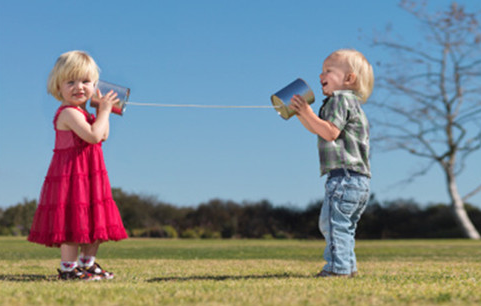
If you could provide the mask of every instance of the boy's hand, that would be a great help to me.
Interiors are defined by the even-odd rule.
[[[312,110],[307,102],[302,96],[298,95],[294,95],[291,99],[289,107],[290,108],[296,111],[298,115],[302,116],[308,112],[310,110]]]

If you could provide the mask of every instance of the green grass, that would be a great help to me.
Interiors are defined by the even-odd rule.
[[[353,279],[317,279],[312,276],[322,267],[323,241],[275,240],[182,240],[130,239],[125,241],[104,243],[100,248],[98,259],[101,265],[116,273],[115,280],[95,282],[64,282],[55,280],[55,270],[59,264],[59,250],[29,243],[23,238],[12,238],[0,237],[0,305],[481,305],[481,242],[465,240],[416,240],[358,241],[356,250],[360,275]]]

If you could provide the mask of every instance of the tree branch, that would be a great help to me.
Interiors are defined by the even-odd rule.
[[[463,202],[465,202],[470,198],[475,195],[479,192],[481,191],[481,185],[480,185],[473,190],[467,194],[463,197],[462,198]]]

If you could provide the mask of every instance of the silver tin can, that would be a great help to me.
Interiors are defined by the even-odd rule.
[[[296,112],[289,108],[291,98],[295,95],[300,95],[306,100],[308,104],[314,103],[315,97],[313,92],[306,82],[303,79],[299,78],[294,81],[271,96],[271,101],[277,112],[283,119],[287,120],[296,114]]]
[[[90,106],[94,107],[98,107],[97,95],[96,94],[98,88],[103,96],[112,90],[117,93],[117,97],[120,101],[113,105],[112,109],[112,113],[119,115],[123,115],[130,93],[130,89],[122,86],[110,83],[105,81],[99,80],[95,90],[95,93],[90,102]]]

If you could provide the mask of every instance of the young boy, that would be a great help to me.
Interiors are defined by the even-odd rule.
[[[370,179],[369,148],[369,126],[368,121],[361,107],[370,95],[373,89],[374,79],[372,67],[362,54],[355,50],[342,49],[334,52],[325,59],[320,77],[323,93],[326,97],[319,111],[319,116],[315,114],[307,102],[299,94],[292,97],[290,107],[297,112],[297,116],[306,129],[313,133],[318,135],[318,145],[321,167],[321,176],[327,174],[325,197],[319,220],[319,228],[326,241],[326,247],[324,251],[324,258],[327,262],[317,277],[331,277],[335,276],[354,277],[357,273],[356,256],[354,251],[356,226],[365,208],[369,198]]]

